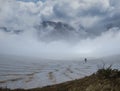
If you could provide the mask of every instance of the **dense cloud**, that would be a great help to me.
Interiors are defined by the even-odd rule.
[[[0,0],[0,51],[1,49],[0,54],[10,54],[28,56],[37,56],[49,58],[70,58],[68,57],[75,58],[87,56],[92,57],[108,56],[111,55],[120,54],[119,50],[120,50],[119,44],[120,36],[120,1],[118,0],[64,0],[45,0],[44,2],[40,0],[33,2],[23,2],[26,0]],[[59,24],[63,23],[63,25],[67,24],[66,26],[68,25],[74,28],[77,33],[80,32],[77,36],[80,35],[80,37],[73,38],[75,36],[71,36],[70,35],[71,39],[69,40],[74,39],[71,44],[69,41],[65,41],[62,39],[51,41],[47,43],[38,39],[38,33],[36,29],[36,26],[41,26],[42,21],[48,21],[59,22],[55,24]],[[50,33],[54,35],[50,35],[51,37],[55,35],[52,30],[53,30],[53,27],[49,26],[45,30],[46,32],[43,31],[42,36],[46,36]],[[77,41],[78,42],[73,43],[73,41]]]

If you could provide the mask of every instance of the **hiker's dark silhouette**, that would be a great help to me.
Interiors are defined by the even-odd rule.
[[[85,63],[87,62],[87,58],[84,59]]]

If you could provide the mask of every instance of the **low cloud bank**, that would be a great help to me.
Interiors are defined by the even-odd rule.
[[[67,59],[85,57],[99,57],[120,54],[120,24],[120,14],[119,10],[120,6],[120,1],[118,0],[115,1],[111,0],[103,0],[105,1],[97,0],[76,0],[72,1],[68,0],[47,0],[43,2],[42,1],[34,2],[27,2],[12,0],[1,0],[0,3],[0,54],[9,54],[27,56],[38,57],[56,59]],[[40,25],[42,21],[48,21],[63,22],[72,26],[77,30],[82,31],[80,32],[85,32],[87,37],[83,38],[78,38],[76,43],[72,42],[72,43],[63,40],[59,40],[47,42],[42,41],[37,39],[37,33],[35,27],[36,25]],[[12,32],[7,32],[10,30],[17,30],[16,35]],[[24,32],[19,33],[19,30],[21,30]],[[50,30],[49,28],[48,26],[48,30]],[[2,30],[7,30],[5,31]]]

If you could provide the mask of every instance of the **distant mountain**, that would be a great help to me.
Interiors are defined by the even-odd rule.
[[[42,22],[38,25],[35,25],[34,28],[36,31],[37,37],[39,40],[48,41],[64,40],[70,41],[75,40],[79,39],[77,38],[83,35],[82,33],[81,35],[82,31],[78,30],[72,26],[68,24],[61,22],[48,21],[44,21]],[[23,30],[7,27],[0,27],[0,31],[3,31],[7,33],[14,34],[20,34],[25,32],[27,30]],[[30,30],[29,28],[28,30]]]
[[[78,38],[79,36],[80,38],[81,32],[80,30],[77,30],[72,26],[68,24],[61,22],[46,21],[43,21],[41,24],[36,26],[35,28],[38,32],[38,38],[42,40],[49,40],[47,41],[56,40],[73,40]]]
[[[100,22],[96,23],[97,24],[92,27],[87,29],[86,30],[88,34],[92,34],[94,36],[98,36],[102,34],[100,33],[106,32],[114,28],[116,28],[120,29],[120,19],[118,18],[111,18],[113,19],[109,18],[105,20],[101,20]],[[113,29],[112,31],[114,31]],[[117,16],[116,15],[116,17],[117,17]]]
[[[64,30],[64,31],[67,30],[71,31],[75,30],[73,27],[67,24],[60,22],[47,21],[43,21],[42,24],[43,27],[45,28],[49,26],[53,27],[53,28],[61,31]]]
[[[14,29],[10,29],[6,27],[0,27],[0,30],[5,32],[15,34],[19,34],[23,32],[23,30],[19,30],[15,29],[14,31]]]
[[[91,37],[95,37],[101,35],[101,33],[102,33],[109,30],[110,29],[114,27],[119,27],[120,29],[120,22],[119,20],[116,22],[109,20],[111,22],[106,22],[103,24],[99,23],[102,25],[96,24],[97,25],[90,28],[86,28],[83,26],[78,24],[78,26],[77,27],[73,27],[73,25],[68,24],[61,22],[48,21],[44,21],[36,25],[33,26],[35,32],[36,30],[36,35],[39,40],[46,41],[55,41],[59,40],[72,41],[76,41],[84,38]],[[0,31],[3,31],[7,33],[14,34],[20,34],[25,32],[26,30],[17,29],[8,27],[1,26],[0,29]],[[27,30],[29,31],[30,29],[28,28]],[[102,20],[101,22],[103,22]]]

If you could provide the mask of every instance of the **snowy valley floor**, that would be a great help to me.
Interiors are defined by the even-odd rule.
[[[68,61],[52,60],[34,59],[23,58],[7,56],[0,56],[0,87],[4,88],[17,89],[19,88],[24,89],[28,89],[35,88],[40,87],[38,88],[45,86],[52,85],[65,82],[67,81],[71,81],[77,79],[82,78],[89,75],[93,74],[95,72],[105,64],[106,68],[107,67],[112,64],[112,68],[120,69],[120,63],[119,58],[115,57],[115,58],[113,57],[109,59],[108,58],[102,59],[89,59],[86,64],[84,61],[84,59],[78,60]],[[114,61],[112,60],[115,59]]]
[[[59,84],[48,86],[46,86],[41,88],[25,89],[16,89],[12,90],[7,88],[0,88],[0,91],[120,91],[120,71],[116,69],[112,69],[109,65],[109,67],[100,69],[96,72],[93,74],[89,76],[87,76],[83,78],[71,81],[69,81]]]

